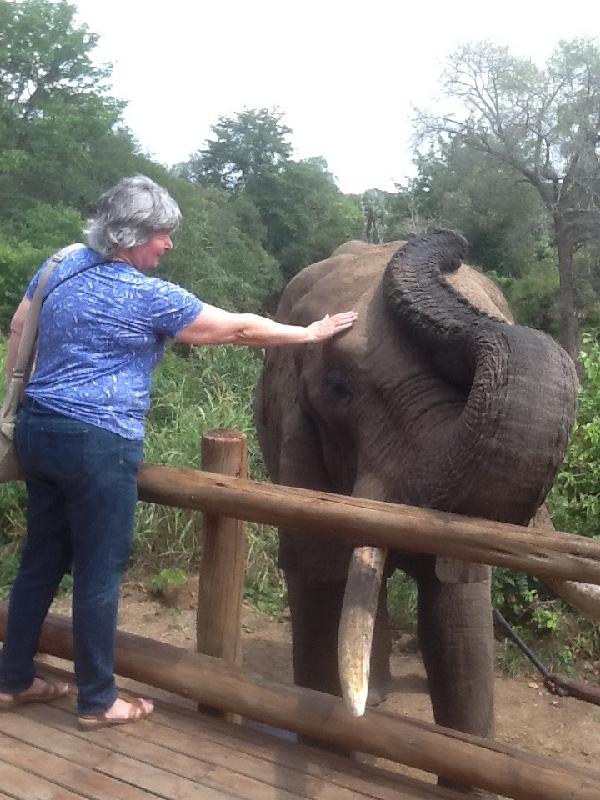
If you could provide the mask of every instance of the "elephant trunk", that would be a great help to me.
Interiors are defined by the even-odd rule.
[[[424,487],[418,505],[526,525],[546,496],[565,452],[576,411],[577,380],[574,366],[569,356],[551,337],[532,329],[506,323],[474,308],[443,276],[459,269],[468,245],[463,237],[451,231],[441,231],[411,240],[393,255],[384,275],[383,290],[389,306],[410,335],[440,364],[451,364],[452,380],[457,374],[467,394],[464,409],[454,425],[450,426],[447,441],[431,444],[431,452],[422,452],[414,477],[415,485]],[[432,464],[436,471],[432,478]]]

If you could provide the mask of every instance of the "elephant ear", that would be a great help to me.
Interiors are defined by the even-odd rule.
[[[333,491],[322,455],[322,449],[318,431],[311,417],[302,409],[298,400],[298,368],[292,350],[281,348],[269,352],[257,390],[255,413],[259,440],[271,479],[282,485],[305,488],[327,492]],[[352,551],[351,546],[345,547],[339,542],[292,528],[280,528],[279,533],[279,567],[287,572],[301,571],[317,581],[345,580]]]
[[[327,492],[333,491],[321,454],[321,447],[317,430],[312,420],[296,403],[286,414],[283,422],[281,455],[279,467],[279,479],[282,484]],[[298,571],[316,581],[330,581],[345,580],[348,572],[348,566],[352,553],[352,545],[345,545],[337,539],[332,539],[291,528],[281,528],[280,533],[279,567],[287,572]]]

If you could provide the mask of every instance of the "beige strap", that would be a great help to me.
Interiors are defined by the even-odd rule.
[[[25,378],[31,368],[37,335],[39,318],[45,286],[51,274],[58,264],[68,255],[84,247],[82,243],[76,243],[63,248],[52,256],[51,261],[41,275],[29,308],[21,336],[13,372],[13,378]]]
[[[11,440],[14,427],[14,419],[20,398],[29,378],[34,359],[40,311],[43,300],[44,289],[51,274],[56,267],[67,255],[84,247],[82,243],[74,243],[62,249],[52,256],[51,261],[42,273],[40,277],[26,317],[11,378],[8,384],[5,397],[0,414],[0,425],[2,432]]]

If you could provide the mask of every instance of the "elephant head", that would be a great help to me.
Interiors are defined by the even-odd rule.
[[[577,379],[571,358],[546,334],[512,323],[504,298],[492,282],[463,263],[467,242],[456,232],[439,231],[407,242],[375,246],[359,242],[343,245],[328,259],[305,269],[287,286],[278,311],[279,320],[303,325],[325,313],[354,308],[360,316],[352,329],[328,342],[291,351],[275,350],[268,355],[258,394],[256,422],[270,475],[277,482],[526,525],[543,501],[563,457],[575,415]],[[348,575],[347,612],[341,627],[360,642],[358,667],[354,656],[356,645],[340,645],[349,684],[368,670],[363,644],[371,637],[362,629],[375,610],[385,556],[363,548],[340,555],[339,546],[283,531],[281,560],[286,570],[308,570],[320,581]],[[438,577],[447,582],[477,580],[482,568],[439,558],[435,566]],[[364,681],[345,690],[358,713],[364,702]],[[363,594],[359,603],[348,596],[357,586]]]

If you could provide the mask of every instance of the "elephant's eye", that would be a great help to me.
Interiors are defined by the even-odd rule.
[[[327,373],[327,385],[331,393],[339,400],[348,400],[352,395],[351,385],[346,375],[339,370],[332,370]]]

